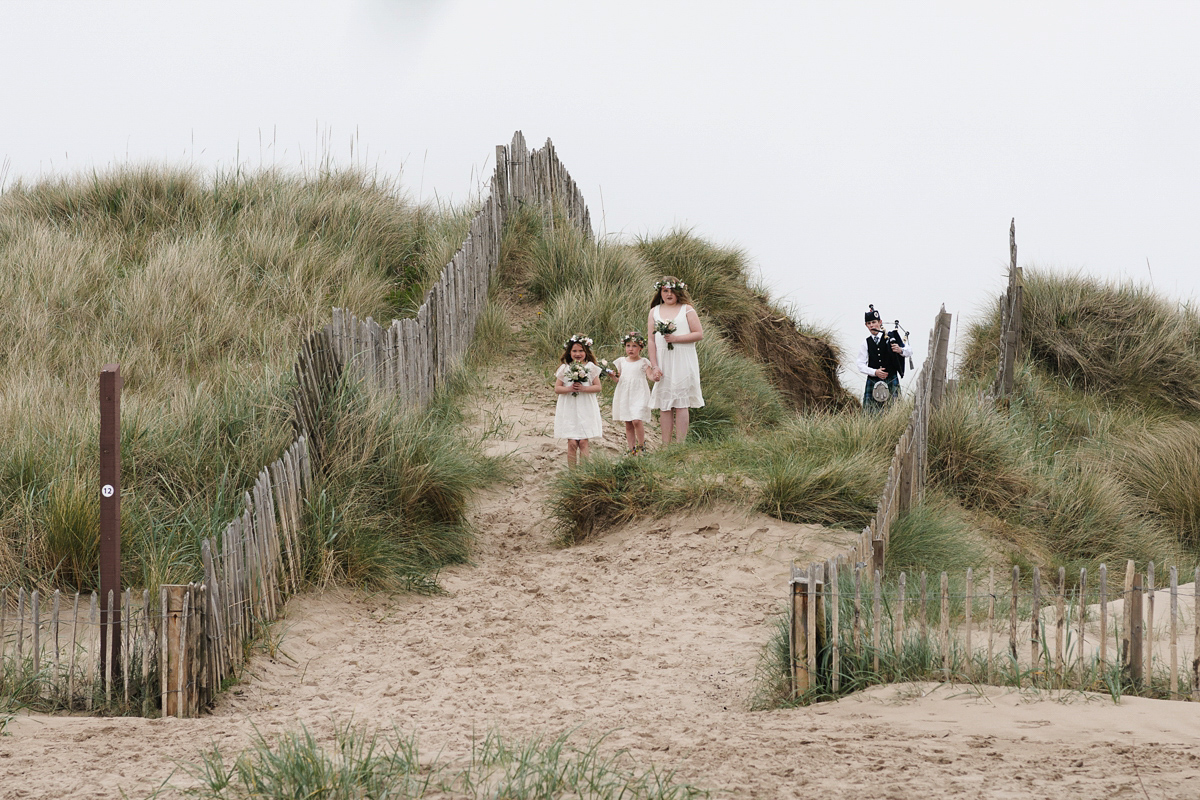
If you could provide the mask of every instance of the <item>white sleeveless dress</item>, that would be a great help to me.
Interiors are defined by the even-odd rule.
[[[670,350],[662,334],[654,333],[658,364],[663,373],[662,379],[654,385],[650,401],[652,408],[667,411],[679,408],[696,408],[705,406],[701,391],[696,343],[675,343]],[[691,333],[686,314],[692,308],[686,304],[681,306],[674,320],[678,335]],[[660,304],[653,308],[653,317],[656,322],[666,321],[659,313],[664,306]]]
[[[554,437],[579,440],[600,437],[602,433],[602,419],[598,401],[599,393],[588,393],[580,391],[574,396],[570,393],[558,394],[554,424]],[[601,371],[599,365],[589,362],[587,368],[591,385],[596,382]],[[568,365],[562,364],[556,372],[556,379],[564,379]]]
[[[648,383],[649,360],[644,357],[632,362],[624,356],[615,360],[614,364],[617,368],[620,378],[616,385],[612,400],[612,419],[616,422],[621,422],[641,420],[647,422],[651,421],[650,404],[651,393]]]

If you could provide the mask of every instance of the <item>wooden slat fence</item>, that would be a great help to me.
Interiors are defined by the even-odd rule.
[[[1173,566],[1156,576],[1153,562],[1141,573],[1130,560],[1110,581],[1107,566],[1070,576],[1061,568],[1044,573],[1035,567],[1030,575],[993,569],[955,576],[899,575],[897,581],[883,584],[880,574],[840,558],[811,566],[793,594],[793,693],[835,694],[843,687],[899,680],[957,681],[1044,688],[1067,688],[1200,701],[1200,566],[1181,573]]]
[[[916,378],[913,394],[913,408],[906,428],[896,445],[874,518],[862,532],[854,548],[836,559],[845,572],[847,565],[870,574],[883,574],[891,526],[901,513],[923,498],[928,471],[927,464],[928,427],[931,414],[941,403],[945,390],[950,330],[952,317],[943,306],[934,320],[926,357]],[[789,586],[791,623],[790,647],[794,690],[797,694],[805,692],[812,681],[808,670],[816,670],[816,627],[815,607],[808,603],[809,587],[816,587],[823,579],[821,575],[832,574],[834,561],[830,561],[830,570],[826,571],[824,563],[814,562],[804,569],[793,564]]]
[[[11,695],[20,703],[34,709],[59,709],[97,711],[107,713],[139,713],[154,708],[153,696],[157,662],[154,644],[158,635],[158,620],[149,593],[127,589],[119,595],[112,592],[102,600],[96,592],[65,594],[60,591],[45,595],[36,590],[0,588],[0,694]],[[108,668],[101,673],[99,655],[102,637],[112,641],[112,626],[100,620],[101,606],[119,613],[120,656],[108,662]],[[109,613],[107,619],[113,620],[117,614]]]
[[[327,340],[337,359],[371,387],[397,395],[408,407],[423,407],[453,367],[459,363],[473,340],[476,321],[486,304],[489,284],[499,264],[501,235],[509,213],[522,206],[540,207],[552,226],[557,211],[589,237],[593,236],[589,212],[579,189],[562,164],[549,140],[543,148],[529,152],[521,133],[517,131],[510,146],[498,146],[489,195],[473,219],[467,237],[438,280],[427,292],[414,318],[397,319],[384,326],[369,317],[361,319],[348,310],[335,308]]]

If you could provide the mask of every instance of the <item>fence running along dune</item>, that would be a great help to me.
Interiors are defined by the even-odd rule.
[[[928,472],[927,454],[929,421],[932,411],[941,403],[945,390],[951,316],[943,306],[934,321],[926,357],[915,382],[912,411],[906,428],[896,445],[874,518],[862,532],[853,550],[823,562],[813,562],[805,569],[793,564],[789,586],[791,619],[789,647],[793,696],[799,696],[814,687],[819,652],[824,646],[825,619],[816,619],[817,599],[826,581],[836,584],[838,570],[882,574],[892,524],[901,513],[923,498]],[[832,650],[833,661],[828,667],[836,677],[840,668],[839,650]],[[839,627],[839,605],[831,603],[833,630]],[[818,640],[818,624],[821,628],[820,644]]]
[[[47,615],[41,595],[20,590],[0,592],[0,688],[39,708],[102,709],[108,712],[189,716],[199,714],[244,661],[248,646],[302,585],[301,529],[304,505],[327,448],[321,434],[326,405],[344,371],[375,389],[393,393],[409,408],[423,408],[467,351],[499,261],[501,233],[509,214],[522,206],[541,208],[552,227],[557,213],[592,237],[591,218],[580,190],[559,159],[551,142],[531,152],[519,130],[508,147],[499,144],[488,196],[472,220],[466,238],[425,298],[414,319],[394,320],[386,326],[334,308],[332,322],[303,339],[294,368],[294,442],[278,460],[262,470],[244,500],[244,511],[217,536],[201,541],[203,583],[159,587],[158,593],[128,589],[110,601],[112,625],[97,622],[98,598],[93,594],[85,611],[77,594],[67,603],[57,591]],[[117,654],[103,676],[97,674],[102,639]]]
[[[1122,583],[1110,586],[1107,565],[1069,577],[1063,567],[1045,578],[1037,567],[1025,584],[1017,566],[1009,574],[969,570],[952,587],[946,571],[930,581],[925,573],[909,576],[902,572],[895,582],[885,585],[878,570],[870,574],[858,564],[852,571],[832,564],[824,576],[816,570],[813,594],[804,586],[793,597],[800,636],[794,642],[793,695],[831,696],[843,688],[896,680],[943,680],[1045,688],[1069,688],[1106,692],[1116,696],[1128,692],[1163,698],[1200,700],[1200,566],[1183,575],[1193,583],[1180,586],[1178,567],[1168,568],[1165,585],[1157,582],[1153,562],[1143,574],[1129,560]]]

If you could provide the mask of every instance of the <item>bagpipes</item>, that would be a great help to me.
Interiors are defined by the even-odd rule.
[[[901,326],[900,322],[898,319],[894,321],[893,329],[887,333],[888,341],[897,343],[902,349],[907,347],[907,341],[909,336],[909,332]],[[899,377],[903,377],[905,372],[905,359],[902,357],[899,362],[898,370],[897,370]],[[911,354],[907,359],[908,369],[914,369]]]

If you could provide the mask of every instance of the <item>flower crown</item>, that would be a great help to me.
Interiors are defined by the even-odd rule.
[[[654,284],[654,289],[658,291],[664,288],[674,290],[681,289],[687,291],[687,284],[682,281],[656,281]]]
[[[581,334],[574,334],[564,343],[564,349],[570,348],[572,345],[577,343],[582,344],[586,347],[590,348],[593,344],[593,340],[592,339]]]
[[[646,342],[645,337],[640,333],[635,331],[624,334],[622,338],[622,345],[626,344],[631,341],[635,342],[641,346],[645,346]]]

